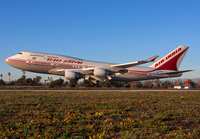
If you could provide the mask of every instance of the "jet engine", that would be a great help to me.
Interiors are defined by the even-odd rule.
[[[105,69],[99,68],[95,68],[94,71],[94,76],[101,77],[105,77],[105,76],[110,74],[109,71],[108,71]]]
[[[68,80],[73,80],[81,78],[79,73],[72,71],[65,70],[65,78]]]

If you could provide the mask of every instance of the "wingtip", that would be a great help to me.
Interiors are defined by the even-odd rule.
[[[148,61],[152,62],[156,60],[159,56],[154,56],[150,58],[146,61]]]

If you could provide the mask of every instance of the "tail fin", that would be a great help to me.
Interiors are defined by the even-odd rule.
[[[162,58],[161,59],[150,66],[148,67],[153,67],[158,69],[161,70],[173,70],[178,71],[178,69],[185,55],[186,54],[189,47],[184,46],[180,46]]]

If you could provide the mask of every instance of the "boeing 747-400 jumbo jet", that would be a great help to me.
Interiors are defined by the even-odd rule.
[[[17,54],[6,59],[5,62],[10,65],[23,71],[24,75],[26,70],[27,71],[39,73],[51,74],[63,76],[68,80],[78,81],[79,79],[84,78],[85,80],[89,80],[95,83],[97,81],[106,81],[110,80],[121,81],[133,81],[148,80],[165,78],[174,77],[179,77],[185,72],[192,71],[188,70],[179,71],[178,69],[189,47],[184,46],[180,46],[156,62],[151,65],[147,67],[142,67],[138,65],[155,61],[159,56],[155,56],[146,60],[121,64],[116,64],[99,62],[89,61],[77,58],[66,56],[51,54],[31,52],[21,52]]]

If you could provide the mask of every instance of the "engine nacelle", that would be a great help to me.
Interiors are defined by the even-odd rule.
[[[110,73],[105,69],[99,68],[95,68],[94,71],[94,76],[100,77],[104,77]]]
[[[72,80],[79,79],[80,78],[80,74],[76,72],[72,71],[65,70],[65,78],[68,80]]]

